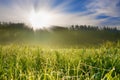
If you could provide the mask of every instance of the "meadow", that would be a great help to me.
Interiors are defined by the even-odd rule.
[[[119,41],[116,43],[112,42],[108,42],[104,44],[103,44],[98,48],[84,48],[78,49],[72,48],[56,49],[42,48],[39,46],[34,46],[22,44],[22,45],[13,44],[7,45],[1,45],[0,48],[0,80],[120,80],[120,43]]]
[[[34,30],[30,29],[23,24],[15,24],[9,23],[11,24],[3,23],[5,24],[0,24],[0,80],[120,80],[120,31],[115,28],[111,29],[112,28],[105,27],[102,29],[97,28],[99,27],[88,26],[84,25],[85,26],[73,26],[69,28],[56,26],[51,29],[47,29],[32,31]]]

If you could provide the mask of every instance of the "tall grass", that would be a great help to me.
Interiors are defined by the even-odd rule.
[[[115,44],[108,42],[108,43],[103,45],[99,48],[95,49],[96,48],[82,49],[43,49],[37,46],[19,45],[14,45],[0,46],[0,80],[102,80],[120,80],[120,43]]]

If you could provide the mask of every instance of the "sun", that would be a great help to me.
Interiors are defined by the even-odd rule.
[[[29,16],[29,21],[31,25],[31,27],[35,30],[39,29],[43,29],[45,27],[46,28],[50,27],[53,23],[54,16],[53,18],[54,14],[53,14],[48,11],[42,10],[38,12],[32,11]]]

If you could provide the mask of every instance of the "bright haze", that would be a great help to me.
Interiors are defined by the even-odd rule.
[[[12,22],[16,23],[20,22],[24,23],[35,30],[39,29],[46,28],[57,25],[58,26],[66,26],[78,24],[79,25],[90,25],[107,26],[111,26],[111,27],[115,26],[119,28],[120,28],[120,0],[0,0],[0,21],[3,22]]]

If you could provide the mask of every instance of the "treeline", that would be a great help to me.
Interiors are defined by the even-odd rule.
[[[50,29],[57,30],[74,30],[72,31],[76,30],[89,31],[120,31],[120,30],[117,29],[117,27],[113,27],[103,26],[102,27],[98,26],[86,25],[71,25],[70,27],[56,26],[52,26],[54,27]],[[2,22],[4,23],[0,22],[0,29],[20,29],[24,30],[22,29],[27,30],[31,30],[33,29],[27,26],[23,23],[8,23]]]
[[[29,28],[28,29],[28,25],[27,27],[24,23],[10,23],[2,22],[4,23],[0,22],[0,29],[14,29],[27,30],[33,30]]]
[[[102,31],[100,30],[107,31],[120,31],[115,27],[110,27],[106,26],[102,27],[98,26],[84,25],[73,25],[69,28],[72,30],[79,30],[92,31],[100,31],[98,30]]]

